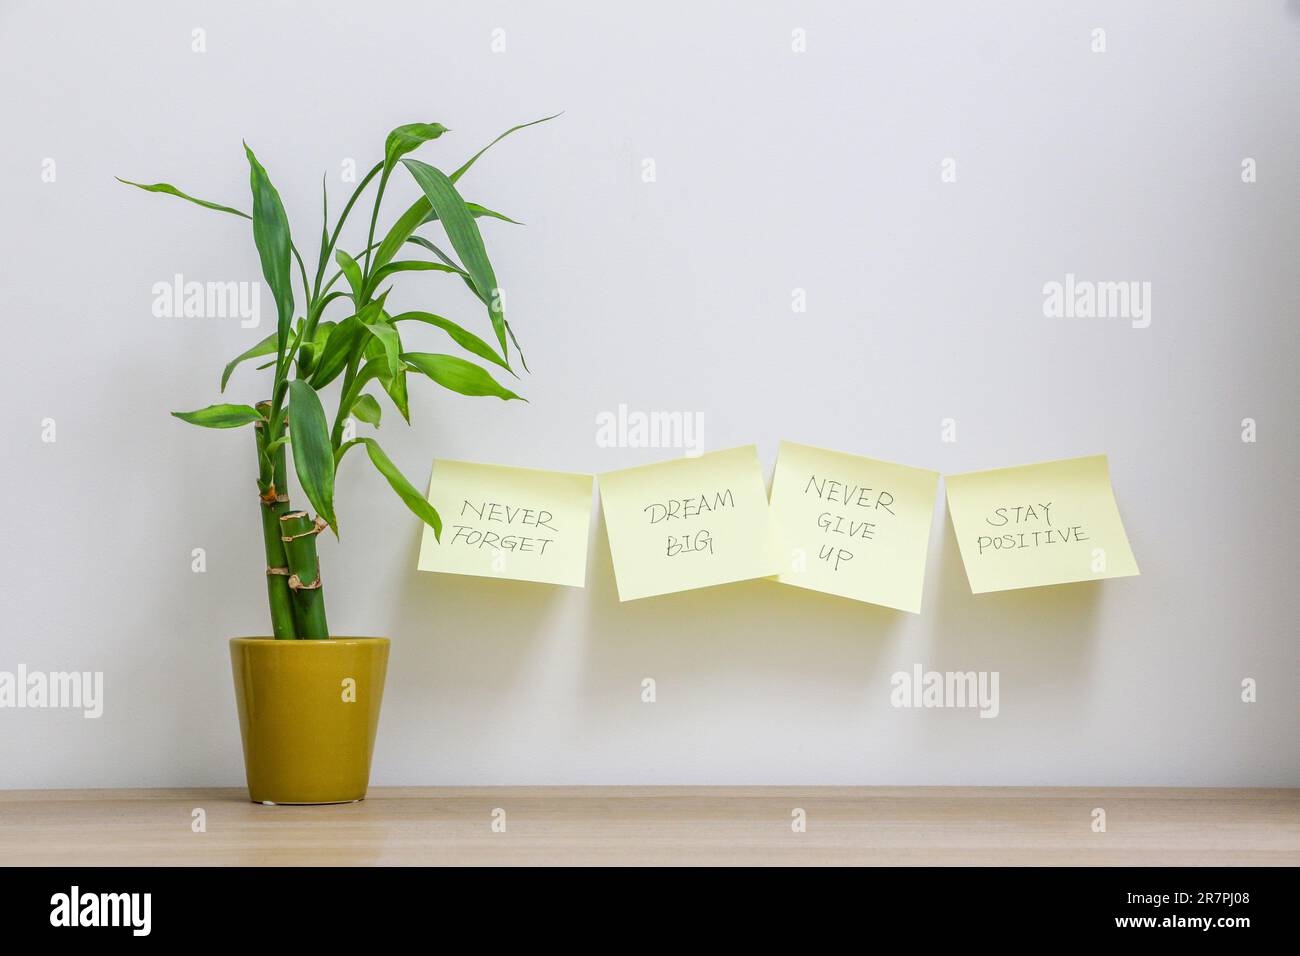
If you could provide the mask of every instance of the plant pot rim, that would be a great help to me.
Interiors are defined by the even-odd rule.
[[[270,636],[260,636],[258,637],[235,637],[228,641],[233,646],[252,646],[281,647],[304,646],[377,645],[390,645],[390,639],[381,637],[354,637],[348,636],[326,639],[276,639]]]

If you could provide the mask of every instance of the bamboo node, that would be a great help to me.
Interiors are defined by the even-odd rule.
[[[320,534],[324,529],[328,528],[328,523],[318,516],[312,528],[292,535],[281,535],[281,541],[287,543],[291,542],[298,538]],[[287,519],[294,517],[293,515],[285,515],[279,519],[283,522]]]
[[[285,576],[289,575],[289,569],[286,567],[272,567],[268,566],[266,569],[266,573],[268,576],[277,575]]]
[[[260,492],[259,497],[263,506],[270,507],[279,503],[287,503],[289,499],[287,495],[278,494],[275,485],[271,483],[265,492]]]
[[[289,576],[288,585],[293,591],[320,589],[322,585],[319,573],[312,584],[303,584],[297,573]]]

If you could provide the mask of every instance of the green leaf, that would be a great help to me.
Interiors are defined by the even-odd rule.
[[[409,399],[406,380],[407,372],[405,366],[401,367],[396,375],[391,374],[387,366],[386,356],[381,355],[370,359],[363,365],[356,380],[362,384],[372,378],[378,379],[396,408],[406,422],[410,425]]]
[[[272,291],[277,307],[277,333],[278,351],[282,356],[287,345],[294,304],[291,282],[291,240],[287,216],[278,193],[251,149],[245,143],[245,148],[250,167],[250,183],[253,195],[253,231],[265,278]]]
[[[506,215],[487,208],[475,203],[467,202],[466,206],[475,218],[493,218],[513,224],[518,225],[524,224]]]
[[[220,384],[220,391],[224,392],[230,377],[236,367],[243,362],[249,359],[276,353],[278,348],[277,333],[272,333],[255,345],[229,362],[224,368]]]
[[[322,174],[322,227],[318,257],[318,283],[319,281],[319,269],[323,264],[328,253],[329,241],[328,188],[327,190],[326,174]],[[303,294],[307,294],[305,289]]]
[[[440,123],[414,123],[397,127],[386,137],[384,168],[385,176],[401,157],[425,143],[437,138],[449,130]]]
[[[372,286],[377,286],[382,279],[394,273],[406,271],[437,271],[458,274],[464,271],[454,266],[422,260],[401,260],[387,264],[376,272],[371,281]]]
[[[506,329],[519,357],[521,363],[525,371],[529,371],[523,351],[509,323],[507,321]]]
[[[318,324],[313,331],[311,341],[303,343],[299,350],[298,359],[299,373],[301,377],[309,377],[315,367],[315,360],[322,354],[331,333],[338,323],[331,321],[325,321]]]
[[[142,184],[115,177],[120,182],[149,192],[162,193],[172,195],[208,209],[224,212],[247,219],[252,219],[250,215],[239,210],[226,206],[196,198],[187,194],[170,184],[166,183]]]
[[[507,400],[521,398],[497,383],[486,370],[466,360],[454,356],[430,353],[404,353],[401,358],[410,366],[444,387],[467,396],[492,396]]]
[[[343,371],[346,366],[353,347],[365,333],[364,325],[358,317],[353,315],[340,322],[329,335],[320,354],[319,359],[315,360],[309,380],[313,388],[320,389],[327,385]]]
[[[453,183],[457,182],[474,164],[477,160],[493,146],[508,136],[517,131],[555,119],[563,113],[558,113],[537,120],[515,126],[502,133],[475,154],[459,168],[451,174],[450,178]]]
[[[387,367],[387,362],[382,353],[382,347],[376,348],[380,354],[372,360],[368,358],[360,367],[352,383],[351,396],[359,396],[364,386],[372,380],[377,378],[383,380],[390,376]],[[371,345],[378,346],[377,341],[371,339]],[[371,350],[368,345],[367,351]]]
[[[345,444],[339,449],[338,456],[339,460],[352,445],[362,444],[366,447],[370,460],[412,512],[435,531],[435,537],[440,541],[442,524],[438,513],[422,494],[408,481],[383,451],[373,438],[357,438]]]
[[[391,260],[404,242],[417,243],[433,251],[448,265],[461,269],[456,264],[425,239],[412,234],[421,225],[439,220],[439,215],[432,207],[427,197],[422,196],[414,202],[391,228],[379,244],[374,260],[374,268],[378,269]],[[474,204],[467,203],[466,208],[476,217],[485,215],[515,221]],[[461,271],[472,291],[479,295],[469,278],[469,273]]]
[[[402,367],[395,377],[388,371],[386,355],[380,354],[367,359],[361,367],[353,384],[356,394],[360,393],[361,388],[371,379],[378,379],[395,406],[406,422],[410,423],[408,398],[406,386],[406,367]],[[378,346],[379,342],[372,340],[373,345]],[[377,350],[382,354],[382,346]]]
[[[389,375],[394,376],[401,370],[401,344],[399,336],[395,329],[381,321],[376,321],[365,326],[370,333],[382,346]]]
[[[366,361],[360,367],[349,385],[347,390],[342,393],[339,399],[339,408],[350,411],[360,397],[365,387],[370,381],[386,373],[386,364],[381,355],[378,361]],[[367,347],[368,352],[371,345],[378,346],[377,342],[372,339]],[[337,435],[331,434],[332,441],[339,440]]]
[[[497,290],[497,281],[484,247],[476,222],[449,178],[439,170],[416,160],[408,159],[403,161],[439,216],[450,240],[465,269],[469,273],[479,297],[487,304],[489,315],[498,338],[501,354],[508,357],[504,316]]]
[[[384,387],[386,393],[405,421],[409,426],[410,420],[409,397],[407,383],[407,370],[403,367],[394,375],[387,375],[386,371],[380,375],[381,383]]]
[[[318,261],[318,268],[314,284],[318,288],[322,279],[329,252],[335,247],[344,224],[354,205],[366,187],[382,170],[385,163],[381,161],[375,164],[357,185],[345,206]]]
[[[191,424],[212,428],[231,428],[263,420],[263,416],[251,406],[236,404],[215,404],[205,408],[190,412],[171,412],[174,417]]]
[[[320,516],[338,533],[338,526],[333,505],[335,462],[326,416],[316,392],[309,383],[301,379],[294,379],[289,384],[289,432],[291,437],[295,470],[305,494]]]
[[[361,421],[376,427],[380,426],[381,414],[381,409],[376,399],[367,393],[358,397],[351,409],[351,414]]]
[[[364,285],[362,270],[359,264],[345,250],[339,249],[335,251],[335,257],[351,289],[354,301],[359,308],[363,301]]]
[[[374,264],[373,268],[378,269],[391,260],[401,246],[423,222],[431,207],[427,198],[422,197],[414,202],[393,225],[380,243],[373,260]]]
[[[306,321],[299,321],[294,337],[285,359],[284,367],[284,371],[287,371],[289,364],[297,355],[307,331]],[[279,371],[277,371],[277,381],[279,378]]]
[[[338,323],[333,321],[325,321],[319,323],[314,331],[313,344],[319,352],[326,345],[333,330],[337,327]]]
[[[413,311],[396,315],[390,320],[395,324],[402,321],[417,321],[443,329],[459,345],[468,351],[501,367],[511,371],[506,361],[485,341],[452,321],[428,312]]]
[[[517,225],[524,224],[503,214],[472,202],[466,202],[466,206],[475,218],[494,218]],[[421,225],[437,221],[439,218],[436,212],[431,209],[426,214]]]
[[[461,270],[453,266],[421,260],[404,260],[396,262],[391,262],[373,272],[366,290],[367,295],[376,288],[387,278],[395,273],[409,271],[435,271],[456,274],[460,274]]]
[[[459,274],[470,292],[481,301],[484,301],[480,295],[472,279],[466,271],[461,267],[449,256],[438,247],[423,237],[419,236],[411,236],[407,241],[422,246],[435,254],[442,262],[450,267]]]
[[[417,235],[407,238],[407,242],[418,245],[434,253],[445,265],[465,278],[471,290],[477,297],[477,292],[474,287],[468,273],[449,256],[434,244],[425,238]]]
[[[376,268],[390,261],[402,243],[408,239],[421,224],[441,217],[439,212],[426,195],[414,202],[391,228],[381,243],[375,257]],[[514,132],[551,120],[562,114],[556,114],[512,127],[494,139],[448,177],[453,184],[459,180],[487,150]],[[485,215],[505,219],[509,218],[480,206],[472,208],[466,204],[471,217]],[[479,295],[489,307],[490,314],[492,297],[490,290],[487,295]],[[502,354],[506,352],[502,328],[497,328],[498,336],[501,340]],[[496,315],[492,314],[495,327]],[[473,282],[468,283],[473,289]]]
[[[347,292],[337,291],[327,294],[323,294],[314,304],[310,318],[311,322],[318,322],[325,309],[330,303],[336,299],[349,296]]]

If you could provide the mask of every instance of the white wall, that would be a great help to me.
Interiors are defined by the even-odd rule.
[[[115,184],[113,176],[169,182],[202,196],[248,207],[245,137],[280,187],[303,248],[315,247],[322,171],[339,208],[343,159],[368,167],[395,124],[439,120],[455,131],[417,155],[450,169],[506,126],[564,108],[564,118],[501,143],[463,183],[468,196],[529,223],[483,227],[530,363],[526,406],[415,388],[413,429],[385,423],[379,437],[418,482],[435,456],[596,472],[657,460],[674,452],[596,447],[595,415],[618,407],[703,412],[709,449],[757,442],[769,470],[781,437],[951,472],[1106,451],[1142,578],[972,597],[942,503],[937,508],[924,612],[915,617],[761,582],[619,605],[603,525],[595,525],[586,591],[417,573],[418,525],[359,458],[340,477],[344,543],[323,545],[334,630],[394,639],[375,783],[770,783],[1299,785],[1297,606],[1296,265],[1300,8],[1293,0],[1243,3],[794,4],[154,3],[6,3],[0,12],[4,147],[0,152],[0,257],[5,265],[0,669],[103,670],[105,714],[0,709],[0,787],[238,784],[243,780],[225,640],[267,630],[249,435],[188,428],[166,414],[214,402],[221,365],[265,333],[229,319],[154,319],[151,285],[165,279],[256,280],[261,274],[246,223]],[[891,709],[889,675],[914,664],[1001,672],[1001,715]],[[1044,318],[1042,285],[1065,277],[1152,282],[1152,322]],[[394,303],[481,322],[463,289],[447,277],[415,276],[398,285]],[[236,402],[264,398],[259,373],[240,371],[229,393]],[[640,703],[641,678],[657,679],[658,703]],[[1244,677],[1258,680],[1258,703],[1239,701]],[[944,157],[957,159],[958,182],[939,182]],[[1241,182],[1242,158],[1257,159],[1258,183]],[[792,289],[807,289],[807,314],[791,313]],[[1244,417],[1258,421],[1258,443],[1239,440]],[[194,547],[207,549],[207,573],[190,572]],[[791,52],[792,29],[807,29],[807,53]],[[206,29],[206,53],[191,52],[191,29]],[[946,417],[957,420],[958,442],[939,441]],[[1105,28],[1107,52],[1091,53],[1093,27]],[[57,442],[40,441],[45,417],[57,420]],[[43,159],[56,160],[56,182],[41,182]],[[657,182],[640,180],[645,157],[656,161]],[[388,216],[415,192],[403,181]]]

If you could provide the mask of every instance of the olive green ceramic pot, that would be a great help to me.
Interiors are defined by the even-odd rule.
[[[389,651],[387,638],[342,638],[326,640],[275,640],[268,638],[235,638],[229,642],[249,795],[254,802],[269,804],[320,804],[354,802],[366,797],[371,759],[378,725]]]

